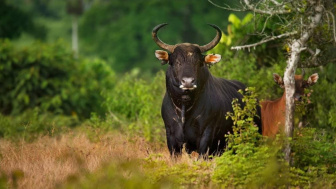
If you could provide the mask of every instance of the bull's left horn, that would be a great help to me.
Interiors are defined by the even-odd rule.
[[[222,34],[222,33],[219,27],[215,25],[211,24],[207,24],[216,29],[217,33],[215,38],[209,43],[205,45],[201,46],[200,45],[200,49],[202,53],[207,51],[215,47],[219,42],[221,38]]]
[[[160,24],[155,27],[154,28],[152,32],[152,37],[156,44],[160,47],[170,52],[173,52],[175,47],[175,45],[170,45],[163,42],[158,38],[157,33],[159,29],[167,25],[167,23],[162,23],[164,24]]]

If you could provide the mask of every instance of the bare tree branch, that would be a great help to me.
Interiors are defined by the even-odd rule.
[[[293,31],[295,32],[290,32],[286,33],[276,36],[271,37],[260,41],[256,43],[247,45],[239,46],[231,47],[231,50],[239,50],[247,48],[249,49],[253,47],[254,49],[257,46],[270,41],[278,39],[285,37],[286,37],[297,34],[297,31]]]
[[[271,2],[272,2],[277,6],[281,6],[283,4],[281,3],[280,3],[275,0],[271,0]]]
[[[230,7],[229,5],[225,4],[225,7],[219,5],[215,3],[210,0],[208,0],[210,3],[219,8],[226,10],[234,11],[239,12],[244,12],[249,10],[247,9],[243,8],[245,9],[239,9]]]
[[[333,32],[334,40],[336,43],[336,34],[335,23],[335,19],[334,15],[329,11],[325,11],[331,16],[332,20],[332,24]]]
[[[249,0],[244,0],[245,5],[249,8],[248,9],[254,12],[256,12],[262,14],[276,15],[277,14],[286,14],[290,13],[290,10],[262,10],[255,7],[257,6],[252,6]]]
[[[262,14],[267,14],[273,16],[273,15],[282,14],[287,14],[291,12],[290,10],[272,10],[264,9],[266,10],[259,9],[257,8],[261,1],[256,4],[255,6],[251,5],[250,1],[248,0],[244,0],[244,2],[243,4],[240,0],[240,4],[244,7],[242,9],[234,8],[230,7],[229,5],[225,4],[225,6],[221,6],[213,2],[211,1],[213,0],[208,0],[210,3],[219,8],[227,10],[235,11],[240,12],[251,11]],[[284,3],[281,4],[279,3],[275,0],[271,0],[276,6],[280,6]]]

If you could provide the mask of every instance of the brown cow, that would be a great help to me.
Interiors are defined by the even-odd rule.
[[[261,108],[262,128],[262,132],[263,136],[275,137],[275,136],[279,131],[284,129],[285,121],[286,98],[286,93],[284,90],[282,97],[276,100],[272,101],[266,100],[261,102]],[[295,89],[294,100],[301,100],[302,95],[304,95],[304,89],[309,87],[313,85],[317,82],[318,78],[318,74],[316,73],[312,74],[307,80],[303,80],[304,73],[301,75],[295,75]],[[284,83],[282,77],[275,73],[274,72],[273,77],[274,81],[282,88],[284,88]]]

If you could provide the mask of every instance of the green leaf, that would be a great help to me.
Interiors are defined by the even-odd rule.
[[[234,14],[230,14],[228,20],[230,22],[235,26],[233,27],[239,28],[241,25],[241,20]]]
[[[250,23],[253,18],[253,14],[252,13],[248,13],[243,19],[241,23],[243,24],[241,25],[245,25],[249,23],[249,21]]]

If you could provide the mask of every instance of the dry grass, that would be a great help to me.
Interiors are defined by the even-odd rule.
[[[69,133],[58,137],[41,137],[30,143],[24,141],[18,142],[14,142],[6,140],[0,140],[0,150],[1,154],[0,165],[0,170],[6,174],[10,181],[10,186],[21,188],[54,188],[63,183],[69,178],[74,175],[79,175],[96,170],[104,165],[104,163],[137,159],[144,158],[153,153],[159,153],[163,154],[163,159],[168,162],[171,162],[167,148],[162,146],[157,146],[147,142],[142,138],[132,138],[131,140],[127,137],[118,133],[113,133],[105,134],[93,142],[85,133]]]

